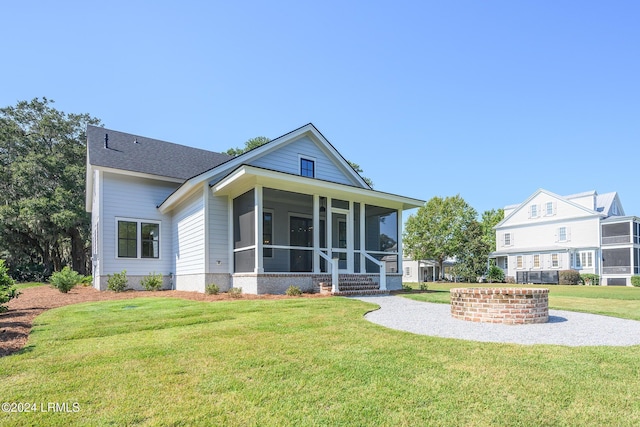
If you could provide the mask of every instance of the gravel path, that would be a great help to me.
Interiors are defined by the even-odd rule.
[[[512,343],[529,345],[540,344],[549,344],[569,346],[623,346],[640,345],[640,321],[629,320],[599,315],[556,310],[549,310],[549,322],[544,324],[510,325],[470,322],[453,318],[450,314],[450,305],[415,301],[410,299],[396,296],[362,296],[355,299],[380,305],[380,309],[367,313],[364,318],[374,323],[390,328],[424,335],[487,342]]]

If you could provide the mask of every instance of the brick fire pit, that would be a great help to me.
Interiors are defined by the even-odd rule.
[[[467,321],[491,323],[515,324],[523,324],[544,323],[548,322],[548,289],[516,288],[455,288],[450,290],[451,300],[451,313],[452,317]]]

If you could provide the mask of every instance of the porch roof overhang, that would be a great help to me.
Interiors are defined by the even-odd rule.
[[[425,201],[393,194],[306,177],[271,170],[248,165],[242,165],[217,182],[209,185],[215,195],[235,197],[240,195],[259,185],[270,188],[305,194],[317,194],[323,196],[348,200],[355,200],[368,204],[405,210],[416,208],[423,206]]]

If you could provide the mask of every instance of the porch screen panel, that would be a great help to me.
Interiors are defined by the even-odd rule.
[[[631,274],[631,250],[628,248],[621,248],[619,249],[603,249],[602,253],[603,259],[603,274]]]
[[[392,209],[366,205],[365,216],[365,231],[366,235],[365,239],[366,251],[392,252],[397,252],[398,229],[397,224],[397,211]]]
[[[602,224],[602,243],[606,244],[629,243],[631,234],[631,223],[618,223],[614,224]]]
[[[254,196],[254,190],[251,190],[233,200],[234,232],[234,248],[236,249],[255,245]]]
[[[250,249],[246,250],[240,251],[234,253],[234,266],[235,272],[253,272],[255,264],[255,249]]]

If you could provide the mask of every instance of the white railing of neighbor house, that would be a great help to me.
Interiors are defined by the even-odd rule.
[[[379,266],[380,276],[379,289],[382,290],[387,290],[386,283],[386,261],[379,260],[375,258],[364,251],[362,252],[366,259],[378,265]]]
[[[333,258],[333,259],[323,252],[317,249],[316,253],[317,253],[328,262],[331,266],[332,288],[332,292],[339,292],[339,286],[338,279],[339,281],[338,262],[339,262],[338,258]]]

